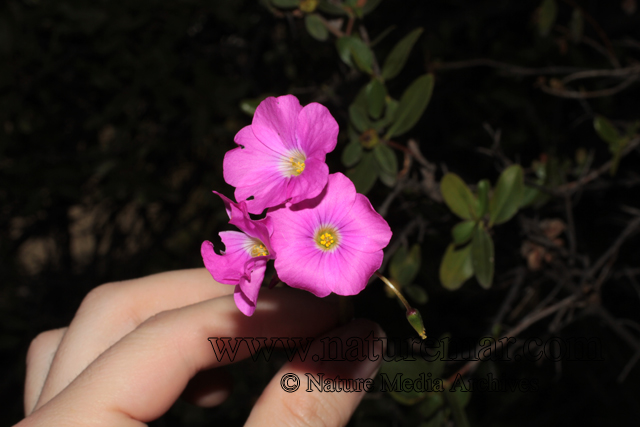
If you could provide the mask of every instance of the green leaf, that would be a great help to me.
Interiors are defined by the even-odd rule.
[[[373,54],[369,47],[360,39],[352,36],[346,36],[338,39],[337,42],[337,49],[342,60],[348,65],[352,66],[355,64],[360,69],[372,75]]]
[[[274,96],[273,94],[264,94],[259,96],[255,98],[241,100],[240,105],[240,109],[249,116],[253,116],[258,105],[265,99],[270,96]]]
[[[363,149],[361,145],[358,140],[351,140],[345,147],[342,153],[341,159],[343,164],[347,167],[351,167],[358,163],[362,157],[363,153]]]
[[[470,391],[464,391],[460,388],[456,388],[456,391],[450,391],[450,387],[445,387],[444,396],[451,410],[454,421],[455,427],[469,427],[469,422],[468,420],[462,404],[463,395],[470,393]]]
[[[430,393],[421,405],[419,409],[420,413],[424,419],[428,419],[432,418],[435,419],[438,417],[435,417],[436,413],[442,414],[441,410],[444,404],[442,393]],[[437,423],[432,425],[436,427],[441,427],[441,423]],[[425,424],[424,423],[419,425],[419,427],[423,427]],[[429,423],[425,425],[431,425]]]
[[[378,176],[381,182],[388,187],[394,187],[397,181],[397,174],[389,174],[384,171],[380,170],[379,172],[379,176]]]
[[[359,132],[363,132],[373,127],[368,118],[366,111],[362,108],[352,103],[349,108],[349,114],[351,121],[354,126]]]
[[[414,244],[410,250],[403,246],[402,246],[397,250],[392,259],[389,266],[389,274],[393,280],[399,283],[400,287],[406,286],[412,283],[420,269],[421,257],[421,249],[419,244]]]
[[[396,115],[396,120],[390,128],[385,139],[387,139],[398,136],[408,131],[418,122],[429,102],[433,91],[434,79],[432,74],[426,74],[415,80],[405,91],[401,97]]]
[[[373,186],[376,180],[378,175],[376,167],[376,161],[372,152],[364,152],[361,161],[352,169],[347,172],[347,176],[351,179],[355,186],[358,193],[364,194],[368,193]]]
[[[442,360],[446,358],[446,352],[444,357],[432,362],[428,362],[416,354],[415,360],[405,359],[389,362],[384,362],[381,367],[380,372],[386,375],[389,380],[393,382],[396,375],[401,375],[401,379],[415,379],[419,378],[421,374],[426,378],[441,378],[444,368],[444,363]],[[431,391],[417,391],[413,388],[409,391],[397,391],[387,390],[395,400],[405,405],[412,405],[417,403],[429,395]]]
[[[387,96],[385,101],[386,105],[385,114],[382,120],[381,120],[375,124],[377,129],[381,130],[386,127],[393,123],[398,108],[399,102],[395,100],[388,96]]]
[[[556,20],[557,14],[557,5],[555,0],[543,0],[541,5],[539,9],[538,24],[538,31],[541,36],[547,36],[550,32]]]
[[[365,15],[371,12],[380,4],[381,0],[367,0],[367,1],[363,7],[362,6],[362,11],[363,15]]]
[[[311,36],[317,40],[322,41],[326,41],[329,35],[329,32],[323,23],[321,18],[316,14],[307,14],[305,17],[305,25],[307,30]]]
[[[416,285],[409,285],[404,288],[406,295],[417,304],[423,305],[428,302],[428,295],[426,291],[423,287]]]
[[[373,79],[366,87],[366,94],[367,98],[368,110],[369,115],[375,119],[379,118],[382,112],[385,105],[386,89],[383,83],[382,83],[377,79]]]
[[[594,127],[599,136],[609,145],[609,149],[613,156],[610,172],[612,176],[616,174],[617,168],[622,156],[622,152],[631,136],[622,136],[611,122],[604,117],[599,115],[594,120]]]
[[[473,268],[476,278],[482,287],[486,289],[490,288],[492,283],[494,272],[494,248],[492,240],[487,231],[482,224],[479,224],[473,236],[471,244],[471,259]]]
[[[569,25],[571,37],[573,41],[577,43],[581,41],[583,36],[584,30],[584,19],[583,15],[579,9],[575,8],[573,11],[571,20]]]
[[[473,276],[473,267],[470,256],[471,250],[471,245],[467,245],[460,249],[456,249],[456,245],[452,243],[447,247],[440,266],[439,275],[443,287],[449,290],[457,290],[467,280]]]
[[[347,12],[340,6],[330,2],[326,0],[321,0],[319,4],[318,5],[318,10],[319,10],[325,13],[336,15],[347,15]]]
[[[382,77],[386,80],[391,79],[398,75],[405,65],[409,55],[415,43],[423,31],[423,28],[417,28],[407,35],[400,42],[399,41],[385,60],[382,70]]]
[[[271,0],[271,1],[276,7],[287,8],[291,8],[296,7],[300,4],[300,0]]]
[[[472,220],[468,220],[459,223],[453,227],[452,232],[453,242],[457,245],[461,245],[467,243],[471,239],[478,221]]]
[[[488,201],[490,189],[490,182],[485,179],[479,182],[477,187],[478,195],[478,217],[481,218],[486,214],[488,206],[489,201]]]
[[[440,185],[441,192],[445,202],[452,212],[463,219],[477,219],[478,217],[476,209],[478,204],[477,200],[473,195],[468,187],[458,175],[451,173],[447,173],[442,179]]]
[[[336,46],[339,55],[343,62],[351,67],[354,67],[354,64],[352,60],[352,55],[350,43],[351,37],[345,37],[338,38],[336,42]]]
[[[492,198],[489,203],[490,225],[504,223],[513,217],[517,212],[522,200],[524,193],[524,174],[521,165],[512,165],[503,171],[499,178]]]
[[[374,147],[373,152],[378,164],[382,171],[389,175],[397,175],[398,171],[397,160],[396,152],[387,145],[382,142]]]
[[[528,206],[534,203],[535,200],[540,196],[541,192],[537,189],[532,187],[526,186],[525,186],[523,194],[523,197],[520,204],[520,208],[523,208]]]
[[[599,115],[594,118],[594,128],[602,140],[609,144],[618,144],[621,138],[621,135],[611,122],[603,116]]]

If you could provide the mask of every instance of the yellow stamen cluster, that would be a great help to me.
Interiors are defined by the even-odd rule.
[[[264,256],[268,256],[270,254],[269,253],[266,247],[262,244],[255,244],[251,249],[250,253],[252,257]]]
[[[304,170],[305,169],[305,165],[304,160],[297,159],[293,157],[290,157],[289,162],[290,160],[290,166],[292,175],[297,176],[299,176]]]
[[[335,240],[332,234],[326,232],[320,236],[319,244],[320,242],[320,244],[325,246],[325,248],[328,248],[335,243]]]
[[[336,229],[332,227],[323,227],[318,229],[315,235],[314,239],[319,248],[323,250],[334,250],[339,243],[340,236]]]

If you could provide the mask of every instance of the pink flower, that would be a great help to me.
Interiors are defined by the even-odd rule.
[[[333,292],[340,295],[355,295],[366,287],[368,280],[376,270],[380,268],[383,258],[383,249],[388,243],[392,235],[389,225],[373,208],[366,197],[357,193],[352,182],[342,174],[337,173],[329,176],[327,185],[320,195],[292,206],[270,209],[267,215],[272,221],[274,232],[271,238],[271,244],[278,254],[275,265],[279,278],[291,287],[307,290],[320,297],[326,296]]]
[[[337,123],[326,107],[314,102],[302,108],[297,98],[290,94],[276,98],[270,97],[264,100],[257,108],[251,125],[245,127],[239,131],[234,140],[240,146],[226,153],[223,164],[224,180],[235,188],[235,198],[239,201],[246,201],[249,213],[260,214],[265,208],[276,206],[288,201],[294,203],[317,196],[325,186],[329,173],[325,160],[326,153],[331,152],[336,146],[339,129]],[[246,200],[252,196],[253,200]]]
[[[215,253],[212,243],[208,241],[202,242],[201,253],[206,267],[216,281],[223,284],[236,285],[234,299],[241,312],[248,316],[252,315],[255,310],[256,303],[266,268],[267,260],[276,258],[270,242],[270,237],[273,233],[271,219],[254,220],[250,219],[245,202],[237,204],[221,194],[213,191],[223,199],[227,213],[230,219],[229,223],[238,227],[243,232],[231,231],[219,232],[220,237],[226,248],[220,255]]]

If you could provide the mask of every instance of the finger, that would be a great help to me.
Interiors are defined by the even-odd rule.
[[[233,386],[231,374],[222,368],[218,368],[200,372],[193,378],[189,382],[182,394],[181,398],[188,402],[197,406],[208,408],[219,405],[225,401],[231,393]]]
[[[370,379],[371,384],[382,362],[383,342],[384,333],[377,324],[367,320],[359,319],[326,334],[343,349],[336,347],[337,353],[333,354],[329,353],[330,346],[326,340],[316,339],[310,349],[308,355],[320,355],[321,359],[315,363],[312,356],[304,361],[298,360],[285,364],[268,385],[252,410],[245,427],[260,426],[264,425],[264,420],[270,420],[271,425],[294,426],[345,426],[366,392],[366,380]],[[294,384],[291,374],[295,374],[299,378],[300,386],[296,391],[291,391]],[[325,380],[331,381],[342,389],[341,391],[326,385]]]
[[[50,330],[39,334],[31,343],[28,350],[26,360],[26,373],[24,397],[24,405],[25,415],[29,415],[33,410],[44,384],[54,356],[63,337],[68,328]]]
[[[83,301],[60,345],[36,405],[36,410],[56,395],[84,370],[90,363],[111,346],[147,319],[160,312],[233,293],[234,286],[220,284],[214,281],[206,269],[194,269],[157,274],[138,279],[102,285],[91,291]]]
[[[320,299],[306,292],[283,288],[262,293],[253,317],[247,317],[238,311],[232,296],[221,297],[159,314],[141,325],[104,353],[71,384],[46,405],[32,415],[34,422],[46,419],[50,425],[64,425],[72,415],[75,421],[84,418],[95,420],[97,416],[106,425],[139,425],[157,418],[165,412],[180,395],[191,378],[199,371],[223,365],[229,362],[217,360],[208,338],[212,336],[245,337],[315,336],[335,326],[339,317],[338,303],[334,298]],[[246,345],[238,353],[237,358],[247,357],[249,353]]]

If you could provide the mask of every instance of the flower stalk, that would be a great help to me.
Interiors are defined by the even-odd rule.
[[[406,299],[395,285],[378,271],[375,272],[377,277],[385,283],[395,294],[405,307],[407,320],[416,331],[423,340],[427,338],[426,332],[422,318],[420,312],[416,309],[411,306]]]

